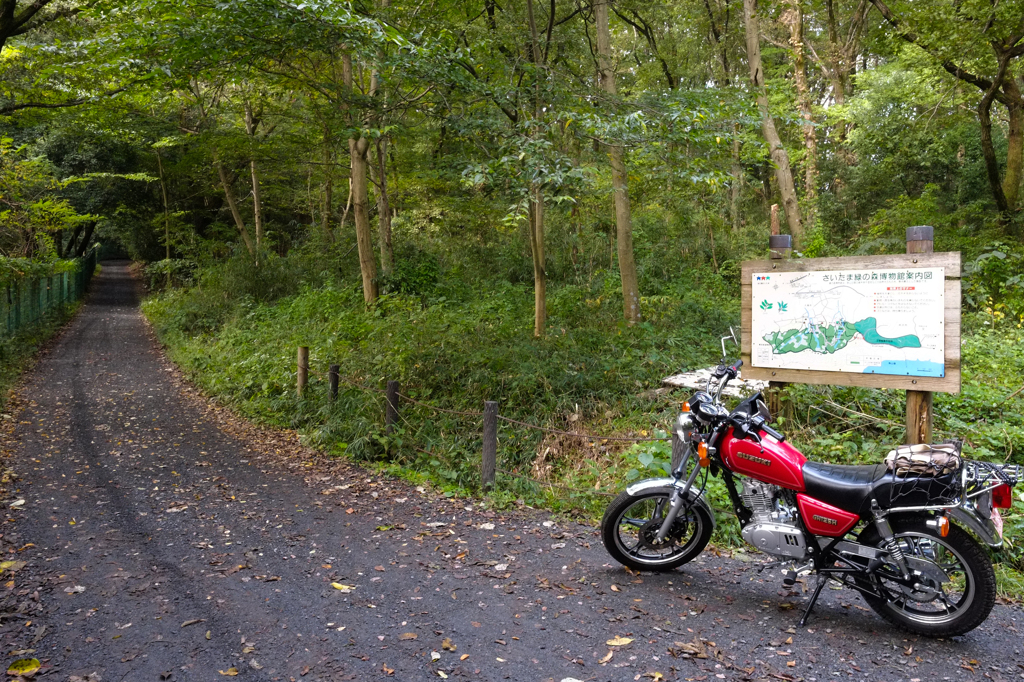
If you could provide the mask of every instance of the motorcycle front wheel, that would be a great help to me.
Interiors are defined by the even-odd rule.
[[[679,513],[668,536],[659,544],[655,538],[669,508],[669,492],[653,491],[636,496],[623,492],[609,504],[602,521],[602,539],[609,554],[619,563],[636,570],[668,571],[689,562],[699,554],[709,542],[713,528],[713,521],[707,509],[702,504],[693,504]]]
[[[874,611],[893,624],[922,635],[940,637],[961,635],[980,625],[988,616],[994,604],[996,593],[995,574],[989,557],[984,548],[962,529],[951,524],[948,536],[942,537],[922,519],[900,519],[892,522],[895,539],[908,563],[908,569],[914,574],[911,586],[898,579],[899,570],[893,563],[882,566],[871,578],[861,577],[856,580],[863,587],[878,590],[882,597],[862,593],[862,597]],[[862,543],[884,548],[884,544],[872,525],[858,538]]]

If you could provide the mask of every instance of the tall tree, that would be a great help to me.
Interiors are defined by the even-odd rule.
[[[761,58],[760,41],[760,30],[758,21],[756,0],[744,0],[744,15],[747,53],[751,84],[754,90],[761,119],[762,132],[767,143],[789,228],[795,243],[800,244],[803,234],[803,225],[788,153],[784,147],[770,112],[767,92]]]
[[[1024,166],[1024,96],[1018,77],[1017,61],[1024,53],[1024,7],[1021,2],[1000,3],[981,3],[931,8],[922,17],[920,8],[909,5],[905,8],[908,14],[915,15],[922,28],[912,27],[881,0],[870,0],[901,39],[919,47],[936,59],[944,70],[961,81],[977,87],[982,93],[977,108],[985,166],[992,194],[1004,224],[1008,224],[1017,207]],[[995,102],[1002,104],[1007,110],[1007,152],[1005,166],[1002,172],[992,136],[992,109]]]
[[[544,223],[544,206],[543,187],[538,177],[531,182],[528,214],[530,223],[529,228],[534,277],[535,303],[534,335],[539,338],[545,334],[547,314],[546,299],[546,282],[547,278],[545,256]],[[531,57],[534,69],[533,126],[533,137],[539,136],[543,111],[541,95],[542,60],[533,0],[527,0],[527,16],[530,35]]]
[[[608,145],[612,176],[616,229],[617,252],[623,298],[624,318],[630,325],[640,321],[640,300],[633,246],[633,232],[624,147],[620,144]],[[609,0],[594,0],[593,5],[597,38],[598,80],[601,88],[612,98],[616,97],[617,91],[611,55],[611,40],[608,19]]]
[[[802,127],[804,142],[804,191],[806,210],[806,222],[813,225],[815,218],[815,205],[817,198],[818,168],[818,149],[815,123],[811,105],[811,95],[806,62],[804,34],[804,16],[801,0],[789,0],[790,6],[783,15],[783,22],[788,25],[790,32],[789,44],[794,70],[794,83],[797,93],[797,99],[800,115],[803,120]]]

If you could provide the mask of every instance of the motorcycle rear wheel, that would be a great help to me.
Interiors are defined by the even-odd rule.
[[[921,559],[936,564],[950,580],[941,581],[927,575],[918,576],[919,590],[906,587],[877,573],[873,578],[859,577],[856,581],[862,586],[880,590],[886,597],[882,598],[862,593],[862,597],[874,611],[893,624],[919,634],[935,637],[962,635],[984,622],[994,605],[996,593],[996,581],[991,561],[985,549],[964,530],[951,524],[948,536],[943,538],[921,518],[904,518],[891,521],[896,540],[907,558]],[[861,534],[860,542],[882,548],[884,544],[872,525]],[[895,566],[888,565],[879,572],[899,573]]]
[[[633,496],[624,491],[608,505],[601,524],[603,542],[610,555],[618,562],[635,570],[668,571],[689,562],[699,554],[709,542],[713,528],[713,521],[707,509],[701,504],[694,504],[680,512],[668,537],[660,545],[654,542],[656,533],[669,507],[669,493],[660,490]]]

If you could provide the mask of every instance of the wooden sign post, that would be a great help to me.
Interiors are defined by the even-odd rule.
[[[906,394],[906,443],[910,445],[931,442],[932,436],[933,414],[933,393],[929,391],[908,390]],[[916,226],[906,228],[906,244],[907,254],[933,253],[934,239],[934,228],[930,226]]]
[[[771,260],[743,262],[741,288],[743,377],[770,381],[773,389],[789,383],[831,384],[907,390],[907,443],[929,442],[932,434],[932,396],[934,391],[958,393],[960,389],[960,253],[933,253],[933,228],[920,226],[907,229],[907,254],[894,255],[808,259],[791,257],[789,235],[775,235],[770,238]]]

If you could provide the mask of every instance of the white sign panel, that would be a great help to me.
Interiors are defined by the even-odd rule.
[[[751,360],[753,367],[884,374],[918,377],[944,377],[944,268],[915,268],[801,272],[768,272],[752,274]]]

